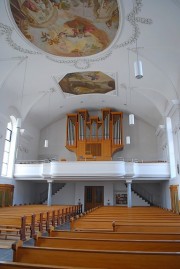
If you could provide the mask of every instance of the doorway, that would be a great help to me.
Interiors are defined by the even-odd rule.
[[[85,200],[85,206],[84,204],[85,211],[95,207],[98,206],[103,206],[104,204],[104,186],[85,186],[85,197],[84,202]]]

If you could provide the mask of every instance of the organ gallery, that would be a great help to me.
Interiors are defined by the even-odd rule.
[[[92,115],[85,109],[76,111],[78,113],[67,114],[67,123],[66,144],[66,148],[71,151],[75,152],[78,161],[84,161],[82,160],[90,161],[108,161],[112,160],[113,154],[118,151],[123,149],[123,112],[115,112],[108,108],[101,109],[101,115]]]

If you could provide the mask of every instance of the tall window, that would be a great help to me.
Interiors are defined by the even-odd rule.
[[[13,177],[14,166],[15,160],[15,156],[17,140],[18,132],[17,123],[17,119],[13,116],[11,114],[10,118],[10,122],[7,125],[5,141],[4,149],[4,153],[3,158],[1,175],[4,176],[9,177]]]
[[[5,141],[4,152],[3,158],[2,169],[2,176],[7,176],[8,172],[8,166],[10,154],[10,149],[12,137],[12,124],[10,121],[7,126],[6,135]]]

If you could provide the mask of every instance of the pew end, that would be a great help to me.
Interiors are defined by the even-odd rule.
[[[17,260],[17,256],[16,258],[17,254],[18,248],[23,246],[23,241],[22,240],[18,240],[18,241],[12,244],[13,256],[13,261],[16,261]]]

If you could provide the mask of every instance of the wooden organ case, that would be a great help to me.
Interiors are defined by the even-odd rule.
[[[87,110],[83,109],[84,110],[78,110],[78,112],[73,114],[67,114],[67,131],[66,148],[71,151],[76,152],[77,160],[82,161],[84,160],[89,161],[107,161],[112,160],[112,157],[115,152],[123,149],[123,127],[122,123],[123,117],[123,112],[114,112],[109,109],[101,109],[101,119],[97,116],[90,116]]]

